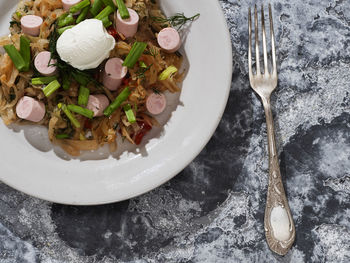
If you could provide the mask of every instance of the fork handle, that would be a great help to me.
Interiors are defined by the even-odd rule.
[[[270,98],[262,98],[266,118],[268,142],[269,162],[269,180],[265,213],[264,221],[265,235],[269,246],[271,250],[280,255],[286,255],[295,240],[295,228],[293,220],[283,186],[276,146],[272,111],[271,109]]]

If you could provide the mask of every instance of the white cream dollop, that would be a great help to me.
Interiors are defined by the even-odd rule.
[[[77,69],[83,70],[96,68],[110,55],[110,51],[115,48],[115,40],[106,30],[103,25],[102,21],[95,19],[87,19],[72,28],[65,31],[58,39],[56,48],[61,59]]]

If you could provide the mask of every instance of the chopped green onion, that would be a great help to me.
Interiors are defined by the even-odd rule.
[[[68,118],[76,128],[80,128],[81,127],[80,123],[74,116],[70,111],[65,104],[59,103],[58,106],[59,109],[63,109],[62,110],[66,115]]]
[[[86,6],[81,12],[78,17],[76,21],[76,25],[77,24],[81,22],[86,19],[88,13],[90,8],[90,6]]]
[[[135,42],[132,47],[131,50],[125,60],[123,64],[123,66],[127,66],[129,68],[133,68],[136,63],[141,56],[147,46],[147,43],[141,42]]]
[[[80,86],[78,100],[78,104],[81,105],[86,106],[88,103],[90,92],[90,91],[87,87],[83,86]]]
[[[63,13],[62,15],[58,17],[57,22],[58,20],[58,24],[61,23],[62,23],[62,21],[70,14],[68,13]]]
[[[117,97],[104,111],[104,115],[107,116],[113,115],[111,114],[128,98],[131,93],[131,92],[129,88],[130,87],[126,87]]]
[[[103,20],[101,20],[105,28],[106,27],[107,28],[112,25],[112,23],[109,18],[108,16],[105,17],[101,19]]]
[[[131,124],[136,122],[136,118],[130,104],[126,104],[123,108],[125,112],[127,118],[129,122],[130,124],[131,122]]]
[[[21,13],[17,11],[16,14],[19,19],[23,16],[22,15]]]
[[[116,7],[112,0],[102,0],[105,5],[105,6],[109,6],[113,8],[115,11]]]
[[[91,14],[95,17],[100,11],[101,10],[103,5],[103,1],[101,0],[95,0],[92,5],[90,10]]]
[[[86,139],[83,133],[80,133],[79,136],[80,141],[82,141],[86,140]]]
[[[68,90],[70,87],[70,75],[63,75],[62,80],[62,87],[64,90]]]
[[[67,134],[57,134],[56,137],[56,139],[67,139],[71,137]]]
[[[68,110],[72,111],[73,112],[77,113],[90,119],[92,119],[94,115],[94,112],[91,110],[84,108],[83,107],[71,104],[67,106]]]
[[[113,14],[114,10],[112,7],[108,6],[107,6],[94,18],[101,20],[105,17],[108,17],[112,12]]]
[[[168,79],[171,75],[177,72],[179,70],[174,66],[170,66],[164,70],[159,76],[159,80],[164,80]]]
[[[80,85],[87,86],[87,85],[90,81],[90,79],[85,73],[81,72],[80,72],[76,71],[78,72],[72,72],[72,75],[73,77]]]
[[[73,14],[68,14],[68,15],[61,19],[62,16],[65,16],[63,15],[62,15],[59,20],[58,23],[58,27],[63,27],[74,23],[75,21],[74,16],[73,18]]]
[[[29,71],[30,68],[31,56],[30,40],[24,36],[21,36],[20,39],[20,53],[25,63],[25,69],[24,67],[23,71]]]
[[[63,34],[64,31],[65,33],[65,31],[74,27],[74,25],[70,25],[62,28],[59,28],[57,31],[59,35]]]
[[[75,5],[70,8],[70,13],[74,14],[86,7],[89,6],[90,6],[90,0],[84,0]]]
[[[60,83],[56,80],[55,80],[51,82],[47,85],[47,86],[43,88],[43,91],[46,97],[48,97],[52,95],[55,91],[61,87]]]
[[[26,64],[23,58],[20,53],[16,48],[14,45],[5,45],[4,48],[7,53],[11,59],[15,66],[19,71],[23,71],[25,69],[26,65]]]
[[[36,85],[44,85],[48,84],[57,79],[55,76],[52,76],[48,77],[44,77],[32,78],[31,83],[31,84]]]
[[[140,67],[143,68],[147,68],[147,65],[142,61],[140,61],[139,64]]]
[[[116,1],[120,15],[123,18],[121,19],[126,19],[130,18],[130,15],[128,10],[126,6],[125,5],[124,0],[116,0]]]

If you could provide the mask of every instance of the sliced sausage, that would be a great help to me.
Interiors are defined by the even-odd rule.
[[[115,26],[118,32],[121,33],[127,38],[133,37],[136,33],[138,29],[139,17],[139,16],[135,10],[128,8],[129,14],[130,14],[130,18],[124,20],[121,18],[119,10],[117,12],[115,16]]]
[[[57,74],[57,67],[53,65],[57,63],[57,60],[53,59],[51,61],[51,53],[47,51],[42,51],[44,52],[41,52],[35,57],[34,64],[39,73],[45,76],[52,76],[56,74]]]
[[[64,10],[68,10],[73,6],[77,4],[83,0],[62,0],[63,8]]]
[[[44,118],[46,110],[45,109],[45,104],[30,97],[26,96],[23,96],[18,102],[16,106],[16,113],[19,118],[34,122],[39,122]]]
[[[167,28],[165,28],[160,31],[157,38],[159,46],[165,51],[169,53],[173,53],[177,51],[181,46],[181,39],[177,30],[173,28],[169,27]]]
[[[40,32],[40,28],[43,22],[43,20],[41,17],[33,15],[26,15],[21,18],[21,24],[22,32],[25,34],[36,37],[39,36]]]
[[[104,86],[110,90],[117,90],[120,85],[121,85],[122,81],[122,79],[126,76],[128,68],[124,66],[122,66],[123,62],[123,60],[118,58],[112,58],[107,61],[105,65],[105,69],[103,75],[103,82]]]
[[[161,113],[165,110],[167,102],[166,101],[166,96],[165,98],[164,94],[159,94],[153,93],[147,97],[146,102],[146,107],[149,112],[154,115],[157,115]]]
[[[94,113],[94,117],[103,116],[103,112],[107,107],[109,105],[109,101],[107,97],[105,95],[101,94],[97,95],[90,95],[89,98],[87,106],[87,108],[93,111]]]

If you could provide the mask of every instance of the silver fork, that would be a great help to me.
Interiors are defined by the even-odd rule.
[[[266,37],[263,5],[261,9],[262,37],[264,65],[264,73],[262,73],[260,68],[259,47],[258,14],[256,4],[254,9],[255,25],[255,32],[256,74],[253,73],[252,66],[252,28],[251,9],[249,8],[248,20],[249,34],[249,39],[248,60],[250,84],[253,89],[261,98],[265,112],[268,138],[269,164],[269,180],[264,222],[265,233],[268,244],[271,250],[280,255],[286,255],[295,240],[295,229],[293,220],[285,193],[281,176],[276,148],[273,118],[270,101],[270,96],[277,86],[277,68],[276,63],[275,42],[271,6],[269,3],[270,34],[271,36],[271,46],[272,68],[269,72],[268,63]]]

